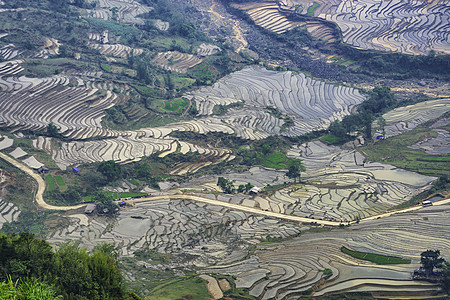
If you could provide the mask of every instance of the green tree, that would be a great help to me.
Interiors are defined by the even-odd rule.
[[[290,165],[287,172],[286,171],[286,176],[291,179],[294,179],[294,182],[298,181],[296,180],[298,179],[300,180],[301,175],[301,171],[304,171],[305,169],[303,165],[299,162],[294,162],[290,164]]]
[[[108,181],[114,181],[120,179],[122,171],[121,166],[114,161],[112,160],[108,160],[110,161],[105,161],[100,163],[97,169],[98,173],[99,172],[106,177]]]
[[[96,202],[98,211],[101,213],[108,214],[106,215],[111,215],[116,213],[117,205],[115,204],[113,196],[110,196],[105,193],[101,191],[98,191],[94,196],[92,200]]]
[[[52,122],[50,122],[47,126],[46,130],[48,135],[48,136],[57,138],[61,137],[61,134],[58,127]]]
[[[5,279],[8,274],[14,281],[20,278],[35,277],[43,277],[49,275],[51,268],[53,258],[53,254],[51,246],[43,240],[35,239],[33,234],[24,232],[19,235],[10,235],[0,234],[0,279]]]
[[[218,177],[217,187],[218,185],[222,190],[225,193],[230,194],[234,192],[235,188],[233,183],[234,182],[223,177]]]
[[[434,269],[434,268],[438,268],[442,266],[442,264],[446,261],[441,257],[440,256],[440,251],[438,250],[427,250],[421,253],[421,264],[423,268],[424,268],[427,275],[431,275]]]
[[[443,286],[447,292],[447,293],[450,292],[450,264],[449,262],[445,262],[442,267],[443,276],[443,280],[442,282]]]
[[[122,285],[122,276],[116,259],[108,253],[105,252],[100,249],[95,249],[89,258],[88,264],[96,292],[99,296],[99,299],[119,299],[123,297],[124,291]]]
[[[54,272],[56,276],[56,285],[59,292],[63,295],[65,299],[74,299],[78,298],[93,299],[97,296],[93,289],[94,288],[92,278],[89,267],[87,263],[89,259],[89,255],[85,249],[79,249],[75,243],[65,243],[57,250],[55,257],[55,263]]]

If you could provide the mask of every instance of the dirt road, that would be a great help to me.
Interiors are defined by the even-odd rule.
[[[320,225],[333,226],[339,226],[342,222],[315,219],[278,213],[245,206],[207,198],[195,195],[187,194],[177,194],[173,195],[165,195],[151,196],[142,198],[126,200],[129,204],[165,199],[182,199],[206,203],[212,205],[220,206],[252,214],[256,214],[295,222],[308,223],[315,222]],[[56,206],[47,204],[44,200],[43,195],[45,188],[45,182],[40,175],[35,173],[31,168],[0,152],[0,157],[27,174],[37,182],[38,187],[35,198],[37,204],[44,209],[65,211],[77,209],[85,206],[87,204],[82,204],[71,206]],[[360,222],[377,219],[382,217],[386,217],[398,213],[410,212],[421,209],[423,206],[415,206],[396,211],[387,212],[382,214],[369,217],[360,220]],[[450,198],[434,202],[434,206],[442,205],[450,203]]]
[[[86,206],[83,204],[72,206],[55,206],[47,204],[44,200],[43,195],[45,188],[45,182],[39,174],[35,173],[35,171],[25,165],[10,157],[5,154],[0,152],[0,157],[6,161],[19,169],[31,177],[37,182],[38,186],[35,197],[35,200],[38,206],[48,210],[59,210],[66,211],[80,208]]]
[[[283,214],[270,211],[266,211],[259,209],[244,206],[230,203],[222,201],[211,199],[199,196],[187,194],[177,194],[173,195],[162,195],[128,200],[127,203],[135,203],[146,202],[154,200],[169,199],[182,199],[189,200],[206,203],[212,205],[220,206],[232,209],[246,212],[252,214],[256,214],[287,220],[287,221],[304,222],[306,223],[317,222],[317,224],[331,226],[339,226],[340,222],[336,222],[323,220],[319,220],[296,216]]]

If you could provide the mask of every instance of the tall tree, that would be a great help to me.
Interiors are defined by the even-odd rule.
[[[301,176],[301,171],[305,171],[305,169],[303,165],[298,161],[299,162],[293,162],[289,167],[287,173],[286,171],[286,176],[291,179],[294,179],[294,182],[296,182],[298,177],[299,181]]]
[[[442,265],[445,261],[441,256],[440,258],[440,251],[438,250],[427,250],[421,253],[421,264],[423,268],[424,268],[427,275],[431,275],[432,274],[434,269],[437,268],[441,267]]]
[[[121,166],[114,161],[112,160],[108,160],[110,161],[105,161],[100,163],[97,169],[97,171],[98,171],[108,179],[108,181],[114,181],[120,179],[122,170],[121,171]]]

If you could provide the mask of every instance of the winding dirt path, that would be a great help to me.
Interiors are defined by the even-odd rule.
[[[222,15],[213,9],[217,6],[217,2],[216,0],[212,0],[212,4],[208,11],[217,17],[221,19],[226,19],[233,23],[233,27],[234,37],[241,45],[235,51],[238,53],[249,45],[243,34],[239,26],[239,20],[231,18],[228,18]]]
[[[164,199],[178,199],[195,201],[228,208],[241,211],[252,214],[256,214],[295,222],[308,223],[314,222],[320,225],[333,226],[338,226],[343,223],[335,221],[322,220],[278,213],[270,211],[266,211],[259,209],[230,203],[190,194],[175,194],[173,195],[161,195],[127,200],[127,203],[131,204]],[[45,188],[45,182],[40,175],[30,168],[5,154],[0,152],[0,158],[3,159],[19,169],[34,179],[37,183],[38,187],[35,198],[37,204],[44,209],[64,211],[79,209],[87,205],[86,204],[82,204],[71,206],[56,206],[47,204],[44,200],[43,195]],[[398,213],[409,212],[422,209],[420,205],[396,211],[387,212],[382,214],[371,216],[360,220],[360,222],[377,219],[382,217],[386,217]],[[434,207],[450,203],[450,198],[445,199],[433,202]]]
[[[35,199],[36,203],[41,207],[48,210],[53,210],[66,211],[80,208],[86,206],[86,204],[82,204],[73,206],[55,206],[47,204],[44,200],[43,195],[45,188],[45,182],[39,174],[35,173],[35,171],[25,165],[10,157],[5,154],[0,152],[0,157],[6,161],[19,169],[34,179],[38,183],[38,188],[36,192]]]

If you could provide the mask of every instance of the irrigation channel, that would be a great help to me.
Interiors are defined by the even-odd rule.
[[[305,223],[312,223],[324,226],[338,226],[344,223],[333,221],[321,220],[279,213],[248,207],[242,205],[234,204],[199,196],[188,194],[173,194],[171,195],[165,195],[151,196],[142,198],[130,199],[126,201],[129,204],[133,204],[164,199],[181,199],[206,203],[211,205],[215,205],[241,211],[252,214],[264,215],[264,216],[287,220],[287,221]],[[45,190],[45,182],[40,175],[30,168],[5,154],[0,152],[0,157],[25,173],[35,180],[38,184],[38,188],[35,195],[35,200],[37,205],[44,209],[65,211],[78,209],[86,206],[86,204],[82,204],[71,206],[56,206],[47,204],[43,198],[43,194]],[[382,214],[372,216],[360,220],[360,222],[376,219],[389,216],[398,213],[408,212],[422,209],[422,205],[419,205],[399,210],[387,212]],[[441,205],[450,203],[450,198],[446,198],[432,203],[435,205]]]

